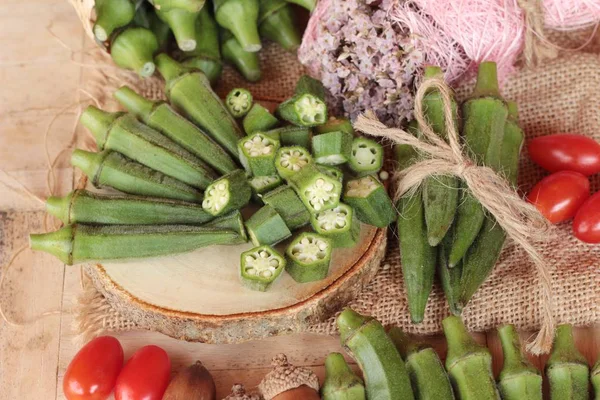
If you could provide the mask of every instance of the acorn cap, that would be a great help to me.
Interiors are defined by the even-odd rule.
[[[227,396],[224,400],[261,400],[264,398],[258,393],[251,393],[253,394],[246,393],[245,387],[241,384],[234,384],[231,390],[231,394]]]
[[[273,358],[272,363],[273,369],[269,372],[258,386],[265,399],[269,400],[282,393],[299,387],[303,385],[307,386],[319,392],[319,383],[318,378],[310,369],[294,366],[289,363],[285,354],[279,354]]]

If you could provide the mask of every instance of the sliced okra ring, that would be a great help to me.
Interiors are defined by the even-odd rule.
[[[352,145],[351,155],[349,161],[349,168],[359,176],[377,173],[382,168],[384,156],[383,148],[380,144],[373,140],[362,137],[354,138]]]
[[[245,229],[244,222],[241,212],[238,210],[234,210],[227,214],[206,223],[202,226],[209,228],[221,229],[230,230],[234,231],[238,233],[240,237],[239,241],[234,244],[246,243],[248,240],[248,236]]]
[[[278,119],[269,112],[266,108],[259,104],[255,103],[248,112],[244,118],[242,124],[245,131],[248,135],[258,132],[267,131],[273,128],[279,123]]]
[[[281,216],[288,227],[292,231],[306,225],[310,222],[311,214],[292,188],[287,185],[283,185],[263,195],[262,199],[264,203],[269,205],[275,209]]]
[[[322,164],[317,166],[319,170],[327,175],[336,179],[337,180],[341,183],[343,183],[344,175],[343,171],[339,168],[334,166],[322,165]]]
[[[312,140],[312,149],[315,160],[318,164],[331,165],[339,165],[345,163],[350,159],[352,150],[353,136],[348,133],[340,131],[335,131],[314,136]]]
[[[244,286],[252,290],[262,291],[266,291],[279,276],[285,267],[286,261],[284,257],[271,247],[266,245],[257,247],[242,253],[241,258],[240,274],[242,283]]]
[[[236,118],[240,118],[245,116],[249,112],[253,105],[253,97],[251,93],[247,90],[242,88],[235,88],[229,92],[226,98],[226,105],[231,114]]]
[[[385,188],[377,179],[370,175],[364,177],[351,180],[347,182],[344,195],[344,202],[354,208],[359,220],[367,224],[382,228],[386,227],[396,219],[397,213]]]
[[[258,176],[251,178],[248,182],[252,190],[255,200],[260,200],[262,195],[270,191],[283,184],[282,178],[277,174],[273,175],[263,176]]]
[[[328,121],[321,125],[315,128],[316,134],[320,134],[337,131],[340,131],[352,134],[354,136],[355,132],[351,123],[347,118],[341,117],[331,117]]]
[[[292,277],[296,281],[302,283],[316,281],[324,279],[328,273],[331,260],[332,250],[332,245],[330,240],[325,237],[310,232],[306,232],[301,234],[291,242],[286,251],[286,255],[288,259],[286,270]]]
[[[360,223],[356,217],[352,208],[346,204],[340,203],[337,207],[317,213],[312,215],[311,220],[312,227],[317,233],[330,239],[334,248],[343,247],[353,247],[358,241],[360,234]]]
[[[242,208],[249,202],[251,195],[251,189],[247,181],[243,170],[239,169],[231,172],[223,176],[209,185],[205,192],[205,195],[202,204],[203,209],[214,216],[223,215],[233,210],[237,210]]]
[[[292,235],[290,230],[281,216],[274,208],[269,205],[266,205],[262,207],[246,221],[246,228],[249,236],[253,244],[257,246],[262,245],[274,245],[286,239]]]
[[[240,161],[248,173],[253,176],[269,176],[277,173],[275,166],[276,153],[279,148],[279,141],[273,139],[261,133],[257,133],[243,138],[238,143],[238,148]]]
[[[307,127],[311,127],[319,125],[325,122],[327,117],[327,107],[324,101],[309,93],[305,94],[297,95],[287,100],[280,104],[277,110],[278,113],[281,118],[295,125]]]
[[[292,175],[289,180],[289,183],[299,196],[311,213],[333,208],[339,204],[342,188],[342,184],[336,179],[320,171],[315,164],[309,164],[296,174]]]
[[[299,146],[291,146],[289,147],[283,147],[278,150],[275,159],[275,167],[278,173],[283,179],[287,179],[291,176],[297,173],[306,166],[312,162],[312,157],[308,150]]]

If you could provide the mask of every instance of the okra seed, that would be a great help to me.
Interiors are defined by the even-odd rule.
[[[268,270],[264,270],[266,271],[262,271],[261,274],[262,277],[268,278],[272,276],[272,272]]]
[[[250,275],[256,275],[256,270],[253,268],[249,268],[245,270],[247,271],[246,272]]]

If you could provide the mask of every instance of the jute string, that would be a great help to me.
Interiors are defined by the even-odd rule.
[[[548,351],[552,344],[554,329],[553,305],[550,268],[536,248],[536,244],[548,240],[552,235],[552,227],[535,207],[521,199],[505,178],[488,167],[478,165],[466,155],[463,147],[460,143],[459,133],[452,116],[451,107],[451,90],[440,77],[425,80],[418,89],[415,98],[414,115],[424,138],[422,140],[399,128],[389,128],[379,122],[373,113],[367,113],[358,117],[355,128],[369,135],[388,139],[398,144],[411,146],[423,155],[423,160],[395,173],[394,178],[396,183],[395,201],[405,195],[413,195],[424,179],[433,175],[453,175],[463,180],[473,195],[504,230],[509,237],[526,252],[536,266],[540,281],[542,298],[541,300],[542,324],[537,337],[528,345],[528,349],[535,354],[540,354]],[[448,143],[435,134],[423,115],[423,100],[426,93],[434,89],[440,92],[445,114],[445,121],[448,134]]]

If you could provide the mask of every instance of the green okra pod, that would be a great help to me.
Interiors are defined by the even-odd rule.
[[[437,273],[451,313],[457,316],[461,315],[463,306],[460,300],[460,298],[462,291],[462,286],[461,282],[462,278],[462,261],[459,260],[458,264],[450,268],[448,264],[448,258],[454,233],[454,228],[451,228],[451,230],[443,240],[441,244],[437,248]]]
[[[367,224],[382,228],[387,226],[396,220],[397,213],[385,188],[382,183],[372,176],[369,175],[364,177],[350,180],[346,183],[343,199],[345,203],[353,207],[357,215],[358,219]]]
[[[400,328],[394,327],[387,333],[405,361],[407,370],[410,378],[414,395],[416,400],[454,400],[454,395],[450,381],[442,363],[434,349],[429,346],[413,342]]]
[[[243,216],[239,210],[234,210],[234,211],[212,220],[203,224],[204,227],[209,228],[225,230],[230,230],[235,232],[239,234],[239,239],[237,242],[233,242],[230,244],[240,244],[248,242],[248,236],[245,228]]]
[[[303,7],[311,12],[313,11],[316,6],[316,4],[317,0],[285,0],[291,3],[296,4]]]
[[[310,222],[311,214],[292,188],[287,185],[281,185],[275,189],[266,193],[262,196],[262,200],[266,205],[270,205],[282,218],[290,231],[292,231],[306,225]]]
[[[255,200],[260,200],[263,195],[283,184],[282,178],[277,174],[273,175],[252,177],[248,182],[252,190]]]
[[[518,123],[518,107],[516,102],[509,101],[507,102],[508,114],[508,118],[505,125],[504,138],[501,149],[501,157],[504,161],[502,167],[502,172],[509,182],[510,182],[515,186],[517,185],[519,168],[520,155],[524,141],[524,133]]]
[[[316,134],[320,134],[337,131],[340,131],[355,135],[355,132],[351,123],[350,120],[344,117],[330,117],[326,122],[319,126],[315,127]]]
[[[496,386],[492,370],[492,358],[488,349],[484,346],[477,344],[467,331],[460,317],[450,316],[441,321],[447,342],[448,350],[445,364],[457,397],[462,400],[501,400]]]
[[[249,52],[244,50],[241,45],[231,32],[222,29],[220,37],[221,49],[223,59],[235,67],[238,71],[247,81],[256,82],[261,79],[260,60],[257,52]]]
[[[591,382],[594,389],[595,396],[594,399],[596,400],[600,400],[600,359],[599,359],[594,366],[591,372]]]
[[[115,29],[123,27],[129,24],[133,19],[135,15],[135,4],[130,0],[95,0],[95,4],[96,20],[93,27],[93,31],[94,35],[99,41],[103,42],[107,41]]]
[[[156,57],[157,66],[160,72],[167,82],[165,92],[172,105],[204,130],[231,155],[237,157],[237,141],[244,136],[238,125],[216,93],[211,88],[210,83],[203,72],[184,67],[165,54],[161,54]]]
[[[294,96],[280,104],[277,109],[277,114],[283,119],[295,125],[299,126],[310,127],[320,125],[327,121],[327,107],[325,103],[325,90],[321,82],[304,74],[299,80],[296,87]]]
[[[212,15],[209,7],[203,7],[195,20],[196,48],[190,51],[184,53],[181,61],[184,66],[198,69],[205,73],[210,82],[214,84],[221,75],[222,71],[222,66],[218,26]]]
[[[315,160],[318,164],[331,165],[338,165],[346,163],[351,157],[353,146],[353,136],[348,133],[340,131],[334,131],[313,136],[312,141],[312,150]]]
[[[251,93],[247,89],[239,88],[235,88],[230,91],[226,97],[225,103],[227,108],[230,112],[235,118],[241,118],[245,116],[251,109],[253,105],[253,97]]]
[[[148,3],[144,2],[137,7],[133,23],[137,26],[146,28],[153,32],[157,40],[158,46],[158,52],[162,52],[167,51],[172,39],[172,32],[169,26],[158,17],[153,6]]]
[[[111,187],[125,193],[137,195],[165,198],[195,202],[201,202],[203,198],[202,193],[195,188],[134,161],[117,152],[105,151],[98,153],[89,152],[77,149],[72,153],[71,164],[84,172],[95,187]]]
[[[287,261],[286,270],[296,282],[303,283],[321,280],[326,278],[328,273],[332,254],[332,245],[330,240],[323,236],[310,232],[304,232],[297,236],[289,245],[286,250]]]
[[[256,132],[260,132],[267,131],[275,127],[279,122],[276,117],[271,114],[266,108],[256,102],[244,118],[243,123],[244,130],[248,136]]]
[[[239,157],[240,161],[249,175],[256,176],[267,176],[275,174],[277,171],[275,165],[276,156],[280,146],[278,141],[271,138],[261,133],[256,133],[241,139],[238,144]]]
[[[586,359],[576,348],[573,337],[572,326],[568,324],[561,324],[556,329],[552,351],[546,365],[546,372],[550,385],[550,400],[587,400],[589,397],[588,387],[589,383],[589,367]]]
[[[258,21],[258,25],[260,36],[268,39],[277,43],[283,48],[288,51],[294,51],[300,46],[301,40],[301,35],[295,24],[294,12],[285,0],[259,0],[260,6]]]
[[[380,323],[373,318],[360,315],[347,307],[337,318],[337,325],[339,329],[342,344],[357,362],[363,373],[366,385],[366,392],[368,400],[413,400],[414,398],[409,376],[404,363],[400,354]]]
[[[280,141],[282,146],[299,146],[303,147],[309,151],[311,147],[312,135],[310,128],[304,127],[299,127],[291,125],[289,126],[283,127],[270,130],[264,133],[269,136],[276,138]]]
[[[67,226],[57,231],[43,234],[30,234],[30,245],[33,250],[44,251],[55,256],[68,265],[92,261],[117,260],[163,256],[187,252],[211,245],[222,245],[236,243],[239,239],[238,233],[228,230],[223,230],[187,225],[92,225],[77,224]]]
[[[175,37],[179,49],[183,51],[192,51],[197,47],[196,22],[198,17],[199,11],[191,12],[187,10],[178,8],[173,8],[166,10],[162,9],[156,9],[156,15],[166,24],[170,27]]]
[[[87,224],[149,225],[172,224],[203,224],[215,218],[202,209],[200,204],[176,200],[128,195],[110,195],[95,193],[84,190],[76,190],[63,197],[50,196],[46,202],[46,210],[66,224],[82,223]]]
[[[119,152],[132,159],[155,170],[177,179],[191,186],[204,189],[218,176],[209,166],[175,142],[159,132],[143,124],[130,114],[105,112],[93,106],[89,106],[82,114],[80,120],[83,125],[90,130],[96,139],[97,146],[101,150],[107,149]]]
[[[153,61],[153,55],[158,49],[158,42],[156,36],[151,30],[141,27],[137,27],[129,26],[114,34],[109,49],[112,58],[116,65],[122,68],[134,71],[141,77],[148,77],[153,75],[156,67]]]
[[[246,227],[249,236],[252,242],[255,246],[266,245],[274,245],[290,237],[292,234],[285,221],[275,208],[268,204],[266,204],[251,216],[246,222]]]
[[[190,12],[197,12],[204,8],[206,0],[150,0],[150,1],[158,11],[159,10],[168,11],[172,9],[182,9],[186,10]]]
[[[232,32],[244,51],[251,52],[258,52],[262,47],[258,31],[259,0],[213,0],[214,10],[216,20],[220,26]]]
[[[338,353],[330,353],[327,357],[325,361],[326,378],[320,390],[322,400],[366,400],[366,396],[364,383],[350,368],[346,362],[342,354]]]
[[[228,155],[226,151],[198,127],[179,114],[166,102],[148,100],[138,94],[127,86],[123,86],[114,93],[114,97],[130,112],[147,125],[160,132],[219,172],[226,173],[238,168],[234,160]]]
[[[284,179],[288,179],[293,175],[297,173],[305,167],[313,162],[311,154],[306,148],[298,146],[291,146],[289,147],[281,147],[277,152],[275,159],[275,167],[279,175]]]
[[[311,215],[311,223],[315,232],[330,239],[334,248],[344,247],[352,247],[356,245],[360,236],[361,225],[352,208],[344,203],[339,203],[337,207],[316,213]]]
[[[240,275],[242,283],[244,286],[252,290],[265,291],[274,283],[284,269],[286,264],[285,258],[272,247],[264,245],[249,250],[241,254]]]
[[[214,216],[223,215],[231,211],[240,209],[246,205],[249,201],[251,196],[251,189],[247,181],[246,176],[243,170],[239,169],[231,172],[223,176],[209,185],[205,192],[205,196],[202,205],[207,212]]]
[[[303,168],[297,173],[289,177],[288,183],[294,189],[311,213],[317,212],[329,209],[334,208],[339,204],[342,190],[342,185],[339,180],[331,176],[320,171],[315,164],[310,163]]]
[[[362,137],[358,137],[353,139],[348,166],[357,176],[362,176],[370,174],[376,174],[383,167],[384,153],[383,148],[380,144],[373,140]]]
[[[507,400],[542,400],[542,377],[540,372],[531,365],[522,351],[518,333],[513,325],[505,325],[497,329],[501,343],[504,359],[504,364],[499,376],[499,381],[498,385],[502,399]]]

